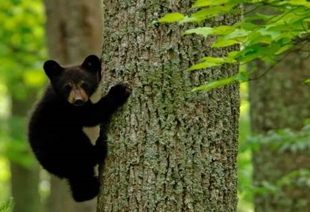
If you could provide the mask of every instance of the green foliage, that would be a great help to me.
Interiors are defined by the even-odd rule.
[[[213,62],[206,61],[192,66],[189,70],[207,69],[227,63],[234,63],[237,61],[243,64],[259,59],[269,63],[275,63],[281,59],[280,56],[292,51],[301,50],[310,40],[309,28],[310,16],[310,3],[306,0],[211,0],[197,0],[193,6],[197,11],[188,16],[178,14],[178,19],[173,16],[167,15],[159,22],[177,22],[180,24],[191,22],[192,23],[205,24],[211,18],[233,14],[242,14],[240,3],[249,10],[245,13],[246,18],[241,21],[231,25],[199,27],[185,31],[183,35],[192,34],[196,34],[204,37],[212,42],[212,48],[222,48],[237,45],[241,46],[240,50],[229,54],[222,58],[213,59]],[[204,85],[198,88],[193,91],[202,90],[208,91],[214,88],[236,81],[242,82],[246,79],[235,76],[233,80],[224,79]],[[246,74],[241,74],[248,76],[250,72]],[[305,81],[310,83],[310,80]]]
[[[46,60],[46,51],[44,35],[44,21],[45,23],[43,2],[40,0],[0,0],[0,19],[1,23],[0,30],[0,108],[0,191],[0,201],[7,199],[9,192],[9,180],[10,176],[8,163],[8,159],[26,168],[31,167],[34,161],[30,153],[26,139],[26,116],[26,111],[30,109],[30,102],[34,100],[38,92],[46,82],[46,78],[42,69],[43,62]],[[20,108],[13,110],[13,103],[16,107],[16,102],[18,102]],[[16,115],[16,110],[25,111],[20,114]],[[1,208],[0,211],[9,211]]]
[[[1,204],[0,205],[0,212],[13,212],[14,204],[13,198],[10,198],[9,200]]]
[[[193,89],[192,91],[194,92],[203,90],[208,91],[209,91],[217,87],[220,87],[228,84],[234,81],[235,77],[230,77],[228,78],[223,79],[216,81],[214,81],[204,85],[198,87]]]
[[[303,129],[299,131],[295,131],[290,129],[282,129],[275,131],[270,131],[265,135],[258,134],[247,138],[241,144],[240,152],[243,154],[243,152],[254,151],[260,151],[260,146],[269,147],[275,151],[284,152],[291,152],[296,153],[305,151],[310,149],[310,124],[307,124]],[[287,188],[302,187],[300,188],[310,189],[310,171],[303,169],[297,169],[292,171],[284,176],[279,178],[276,182],[272,182],[264,181],[259,184],[255,186],[251,184],[247,183],[241,179],[241,191],[245,191],[247,198],[251,198],[256,194],[260,194],[266,196],[272,194],[279,196],[283,194],[283,190]]]
[[[191,71],[204,68],[209,68],[213,67],[220,66],[225,63],[236,63],[236,60],[226,57],[227,58],[222,58],[208,57],[204,57],[206,58],[202,58],[201,63],[196,64],[192,66],[191,66],[189,70]]]
[[[239,73],[231,77],[226,78],[211,82],[208,83],[204,85],[202,85],[193,89],[192,88],[192,92],[202,91],[206,91],[206,92],[211,90],[215,88],[221,87],[229,84],[235,81],[243,82],[247,80],[248,73],[240,71]],[[193,68],[195,66],[194,64]]]
[[[310,171],[306,169],[298,169],[289,173],[284,176],[279,178],[276,182],[272,183],[267,181],[262,181],[259,186],[252,186],[247,189],[253,194],[251,195],[258,194],[266,196],[272,194],[280,197],[283,193],[283,189],[289,188],[300,187],[306,189],[310,189]]]
[[[265,135],[261,135],[261,134],[249,137],[244,144],[243,149],[247,149],[249,148],[253,150],[254,151],[259,151],[261,145],[266,145],[275,150],[282,151],[288,151],[295,152],[310,149],[310,125],[306,125],[301,131],[294,131],[290,129],[283,129],[275,131],[270,131]]]
[[[249,112],[248,89],[248,83],[244,83],[240,85],[241,103],[240,113],[239,128],[239,149],[237,162],[238,168],[238,195],[239,199],[238,204],[238,211],[251,211],[253,204],[252,206],[254,192],[253,188],[252,175],[253,168],[252,167],[252,154],[251,149],[243,149],[241,152],[240,146],[242,146],[246,140],[247,137],[250,133],[250,123]]]
[[[249,137],[249,123],[246,117],[244,117],[244,113],[242,108],[245,104],[243,101],[241,109],[240,130],[240,148],[238,156],[238,175],[239,179],[238,190],[239,190],[241,206],[251,203],[254,195],[257,194],[267,196],[271,194],[278,196],[282,195],[284,190],[288,188],[301,187],[301,188],[310,189],[310,170],[298,169],[292,171],[279,179],[275,182],[262,181],[259,185],[253,185],[252,181],[251,152],[254,151],[261,151],[260,149],[261,145],[267,146],[275,151],[286,152],[301,152],[310,149],[310,124],[308,124],[300,131],[296,131],[289,129],[283,129],[275,131],[271,131],[265,135],[256,135]]]
[[[33,95],[37,95],[33,90],[39,90],[46,81],[42,67],[43,62],[46,58],[46,52],[44,36],[44,9],[41,0],[18,0],[12,1],[0,0],[0,19],[1,23],[0,38],[0,76],[0,88],[4,88],[0,95],[8,95],[10,99],[18,100],[21,105],[25,102],[24,107],[29,107],[29,99],[34,99]],[[6,114],[0,114],[0,132],[2,141],[7,141],[0,149],[0,153],[14,161],[26,166],[30,166],[32,161],[27,151],[25,132],[26,121],[25,117],[17,117],[9,112],[10,107],[6,107]]]
[[[32,155],[29,150],[29,148],[26,142],[27,138],[26,137],[27,134],[25,128],[26,118],[16,117],[12,117],[8,120],[4,119],[0,119],[0,136],[2,141],[0,144],[0,155],[26,168],[30,168],[34,165],[35,161]]]
[[[161,18],[157,21],[155,22],[164,23],[162,22],[169,23],[170,23],[182,20],[184,17],[184,15],[179,13],[169,13],[171,14],[167,14],[162,18]]]
[[[42,69],[42,63],[46,58],[46,53],[44,37],[44,13],[41,0],[16,0],[14,1],[0,0],[0,20],[1,24],[0,37],[0,74],[2,83],[5,83],[10,94],[19,99],[26,99],[29,87],[36,88],[41,87],[45,82],[45,78]]]

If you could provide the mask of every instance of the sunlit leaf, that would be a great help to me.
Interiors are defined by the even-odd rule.
[[[248,79],[248,73],[246,72],[239,72],[236,76],[236,78],[235,79],[240,82],[246,82]]]
[[[224,64],[223,58],[236,60],[243,64],[259,59],[269,63],[276,63],[278,56],[290,51],[302,43],[309,40],[310,27],[310,2],[306,0],[274,0],[265,2],[258,0],[197,0],[192,7],[197,8],[192,14],[182,18],[178,23],[197,22],[199,27],[189,29],[184,32],[185,35],[192,34],[202,35],[206,38],[213,36],[207,40],[212,48],[228,48],[232,46],[235,48],[241,47],[239,51],[235,51],[220,59],[203,59],[198,63],[190,67],[190,70],[206,69],[220,66]],[[239,5],[245,3],[255,10],[249,12],[242,20],[236,23],[228,23],[220,25],[212,25],[216,19],[222,20],[225,14],[233,14],[240,13]],[[246,73],[239,73],[235,79],[241,82],[247,79]],[[265,5],[268,5],[268,10],[264,11]],[[263,8],[258,10],[254,8]]]
[[[213,67],[220,66],[225,63],[234,63],[237,61],[231,58],[223,58],[209,57],[205,57],[203,58],[202,59],[203,63],[199,63],[194,65],[189,68],[190,71],[201,69],[209,68]]]
[[[167,14],[163,17],[157,20],[156,22],[165,23],[170,23],[177,22],[181,20],[185,17],[183,14],[179,13],[171,13]]]
[[[225,40],[229,40],[233,39],[240,38],[248,36],[251,32],[243,29],[236,29],[231,33],[230,33],[224,37]]]
[[[206,19],[217,16],[221,14],[234,14],[241,13],[241,10],[238,8],[233,8],[238,4],[240,4],[237,2],[231,2],[224,5],[220,6],[204,8],[194,13],[189,17],[187,17],[182,20],[181,19],[181,23],[192,22],[200,22]]]
[[[286,2],[292,5],[304,6],[310,8],[310,2],[309,2],[305,0],[290,0],[286,1],[283,2]]]
[[[288,45],[286,45],[280,48],[280,49],[274,54],[279,55],[285,52],[294,47],[294,45],[292,44]]]
[[[236,28],[236,26],[232,26],[224,25],[222,26],[214,27],[212,31],[212,34],[217,35],[227,35],[233,32]]]
[[[10,198],[9,200],[3,203],[0,203],[0,212],[13,212],[14,204],[13,198]]]
[[[201,35],[205,37],[208,37],[212,31],[213,29],[210,27],[200,27],[198,28],[187,30],[184,32],[184,35],[191,34],[196,34]]]
[[[230,46],[237,44],[240,44],[240,42],[236,40],[223,40],[221,41],[219,40],[215,42],[212,46],[214,48],[218,48]]]
[[[234,80],[235,82],[235,76],[231,77],[223,79],[216,81],[211,82],[206,84],[193,89],[192,88],[192,92],[205,91],[207,92],[213,89],[224,86],[225,85],[232,83]]]
[[[310,79],[309,77],[306,81],[305,79],[305,83],[310,83]]]
[[[230,1],[231,0],[197,0],[194,5],[194,7],[199,7],[214,6],[224,4]]]

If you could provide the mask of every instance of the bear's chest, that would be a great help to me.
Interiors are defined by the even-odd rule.
[[[90,127],[83,127],[83,129],[82,129],[85,134],[89,139],[94,146],[96,142],[99,137],[100,131],[100,125],[96,125],[98,126]],[[90,100],[92,104],[95,104],[99,102],[101,98],[101,89],[100,83],[97,89],[94,94],[90,97]]]
[[[100,132],[100,125],[96,125],[98,126],[90,127],[83,127],[82,129],[85,134],[89,139],[94,146],[99,136]]]

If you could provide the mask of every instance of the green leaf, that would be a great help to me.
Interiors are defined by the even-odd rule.
[[[210,35],[225,35],[230,33],[234,31],[237,28],[234,26],[221,26],[217,27],[213,27],[215,28],[209,27],[200,27],[188,30],[187,30],[182,34],[192,34],[194,33],[199,35],[203,35],[204,37],[208,37]]]
[[[213,67],[220,66],[224,63],[234,63],[237,61],[231,58],[223,58],[209,57],[205,57],[201,59],[204,62],[196,64],[190,67],[189,70],[190,71],[201,69],[209,68]]]
[[[309,2],[305,0],[287,0],[289,1],[284,1],[292,5],[304,6],[310,8],[310,2]]]
[[[310,83],[310,78],[309,78],[304,82],[306,83]]]
[[[259,29],[258,31],[260,34],[265,36],[266,35],[270,36],[274,41],[280,34],[281,36],[281,31],[276,31],[264,28]]]
[[[203,37],[208,37],[213,30],[213,28],[209,27],[198,27],[198,28],[187,30],[183,33],[184,35],[191,34],[195,34],[193,33],[200,35],[205,36]]]
[[[234,7],[239,3],[234,2],[230,2],[226,4],[221,6],[214,7],[210,7],[199,10],[191,15],[189,18],[186,18],[181,21],[181,23],[190,22],[200,22],[208,18],[214,17],[223,14],[232,14],[241,13],[241,10],[237,8],[238,9],[234,9]]]
[[[310,2],[307,0],[275,0],[265,2],[273,4],[268,6],[272,9],[267,11],[259,10],[263,13],[248,14],[241,22],[233,23],[227,23],[220,26],[212,25],[208,19],[219,16],[220,20],[224,14],[234,14],[240,12],[238,5],[244,3],[251,5],[254,8],[265,7],[264,1],[258,0],[196,0],[193,7],[198,9],[193,12],[191,16],[182,18],[179,23],[193,22],[206,24],[209,27],[199,27],[185,31],[184,34],[197,34],[206,37],[213,35],[211,40],[207,40],[212,43],[211,48],[223,48],[238,44],[241,48],[240,51],[236,51],[227,55],[225,62],[224,58],[204,58],[199,63],[192,66],[189,70],[193,70],[216,67],[228,63],[227,58],[233,61],[237,60],[243,64],[259,59],[269,63],[275,63],[278,55],[292,50],[296,46],[307,40],[310,32]],[[240,82],[246,81],[249,73],[241,72],[234,79]],[[220,82],[214,82],[195,89],[208,89]],[[310,78],[306,82],[310,82]]]
[[[225,40],[229,40],[233,39],[240,38],[248,36],[251,32],[243,29],[237,29],[235,30],[231,33],[230,33],[224,37]]]
[[[13,212],[14,204],[13,198],[10,198],[9,200],[5,202],[0,204],[0,212]]]
[[[236,61],[236,60],[229,58],[227,58],[223,57],[225,58],[211,57],[206,57],[202,58],[203,61],[213,63],[235,63]]]
[[[269,20],[275,16],[273,15],[268,15],[260,13],[256,13],[256,15],[252,16],[249,17],[248,20],[265,20],[265,21]]]
[[[279,55],[294,47],[294,45],[292,44],[287,45],[283,46],[274,54]]]
[[[232,83],[234,80],[235,82],[235,76],[234,76],[232,77],[231,77],[223,79],[216,81],[211,82],[207,84],[200,86],[196,88],[192,89],[192,92],[205,91],[207,92],[213,89],[224,86],[225,85]]]
[[[224,41],[219,40],[215,42],[212,46],[214,48],[220,48],[230,46],[237,44],[240,44],[240,42],[236,40],[222,40]]]
[[[246,72],[239,72],[236,76],[236,78],[235,79],[241,83],[242,82],[246,82],[248,79],[248,73]]]
[[[233,32],[236,28],[236,26],[230,26],[224,25],[222,26],[214,27],[212,31],[212,34],[217,35],[228,35],[228,34]]]
[[[168,14],[167,14],[163,17],[159,19],[156,21],[154,22],[166,23],[170,23],[177,22],[181,20],[185,17],[183,14],[179,13],[170,13]]]
[[[194,5],[194,7],[197,7],[195,8],[199,7],[214,6],[224,4],[229,2],[231,0],[197,0]]]
[[[240,56],[240,51],[231,51],[233,52],[229,52],[227,56],[227,59],[230,60],[237,61],[234,59],[238,58],[239,54]]]
[[[200,69],[204,69],[213,67],[220,66],[221,64],[206,62],[202,62],[204,63],[199,63],[191,66],[189,69],[189,71],[192,71]]]

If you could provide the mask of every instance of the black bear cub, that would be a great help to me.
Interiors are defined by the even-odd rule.
[[[104,161],[107,150],[105,138],[105,130],[111,116],[116,109],[124,104],[130,94],[128,87],[124,84],[119,84],[111,88],[107,95],[96,99],[97,91],[101,78],[101,62],[97,56],[91,55],[84,60],[82,65],[70,67],[62,67],[57,62],[50,60],[44,63],[44,71],[50,80],[50,82],[44,94],[35,107],[29,122],[28,136],[31,147],[36,157],[44,169],[60,178],[64,178],[68,180],[72,193],[73,198],[78,202],[88,200],[93,198],[98,195],[100,185],[98,178],[95,174],[94,167],[99,163]],[[98,130],[92,131],[99,133],[99,125],[101,125],[100,137],[95,137],[97,140],[95,146],[91,142],[92,138],[88,134],[85,129],[96,126]]]

